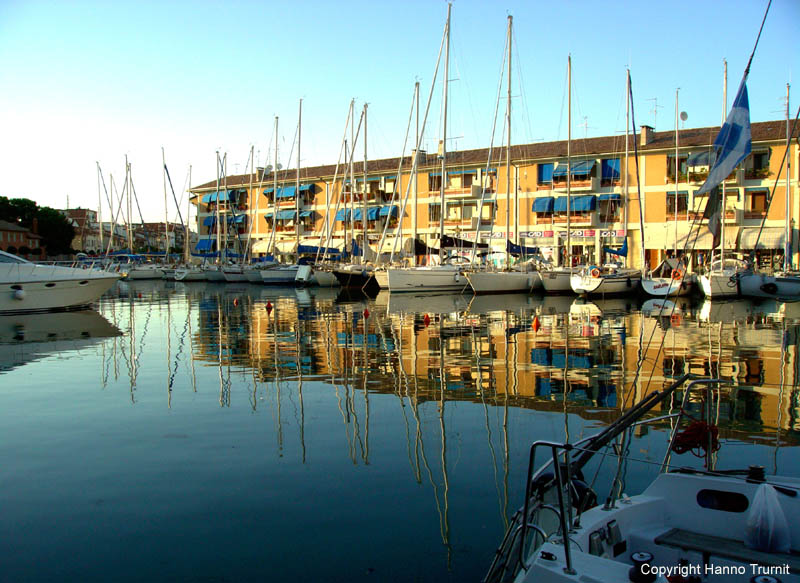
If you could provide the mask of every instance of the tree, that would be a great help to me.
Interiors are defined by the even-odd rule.
[[[33,231],[34,218],[38,223],[37,233],[43,238],[42,243],[46,248],[49,255],[56,255],[71,253],[71,243],[74,237],[74,229],[67,218],[58,211],[49,207],[39,207],[34,201],[22,198],[16,199],[10,199],[6,197],[0,197],[0,219],[16,224]]]

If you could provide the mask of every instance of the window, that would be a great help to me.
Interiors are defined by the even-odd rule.
[[[745,179],[764,179],[769,177],[771,173],[769,169],[770,159],[770,150],[765,151],[751,153],[750,161],[745,163],[746,168],[745,173]]]
[[[606,187],[619,184],[620,180],[620,158],[615,158],[613,159],[601,159],[601,186]]]
[[[767,210],[768,191],[764,189],[762,190],[751,190],[746,192],[745,209],[748,218],[759,218],[764,216]]]
[[[441,175],[429,175],[428,182],[428,191],[440,191],[442,186]]]
[[[428,207],[428,219],[430,223],[437,223],[440,221],[441,213],[441,204],[429,204]]]
[[[545,164],[537,164],[537,185],[552,185],[553,177],[554,163],[547,163]]]
[[[674,217],[676,210],[678,215],[685,215],[688,211],[688,192],[684,191],[679,191],[677,194],[677,202],[676,200],[676,192],[668,192],[666,200],[666,214]],[[676,202],[677,203],[677,210],[676,208]]]
[[[678,181],[683,180],[684,182],[687,178],[687,169],[688,155],[680,155],[678,158],[678,172],[679,170]],[[667,156],[667,178],[673,182],[675,179],[675,155]]]

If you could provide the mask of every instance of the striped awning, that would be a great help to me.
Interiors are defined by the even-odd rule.
[[[554,197],[549,196],[547,197],[541,197],[534,200],[532,208],[532,212],[553,212],[554,206]]]
[[[750,228],[743,228],[740,235],[739,244],[739,249],[766,249],[783,250],[786,242],[784,228],[780,227],[766,227],[762,229],[759,236],[759,227],[754,227]]]

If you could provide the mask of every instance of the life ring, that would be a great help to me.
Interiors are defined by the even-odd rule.
[[[676,280],[684,278],[683,277],[683,272],[681,269],[675,268],[677,269],[673,269],[671,273],[672,279]]]
[[[596,267],[595,267],[591,269],[591,276],[595,278],[599,278],[600,276],[600,270]]]
[[[681,322],[681,315],[677,313],[673,313],[670,317],[670,321],[673,326],[680,326]]]

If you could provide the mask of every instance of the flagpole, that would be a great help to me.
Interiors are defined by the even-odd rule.
[[[726,187],[724,178],[722,182],[721,199],[721,215],[720,219],[721,223],[720,238],[720,261],[719,265],[720,272],[724,269],[725,233],[726,203]],[[723,92],[722,125],[723,127],[727,118],[727,80],[728,82],[727,60],[723,58],[724,66]],[[749,69],[749,62],[748,67],[745,72],[745,78],[747,77]]]

